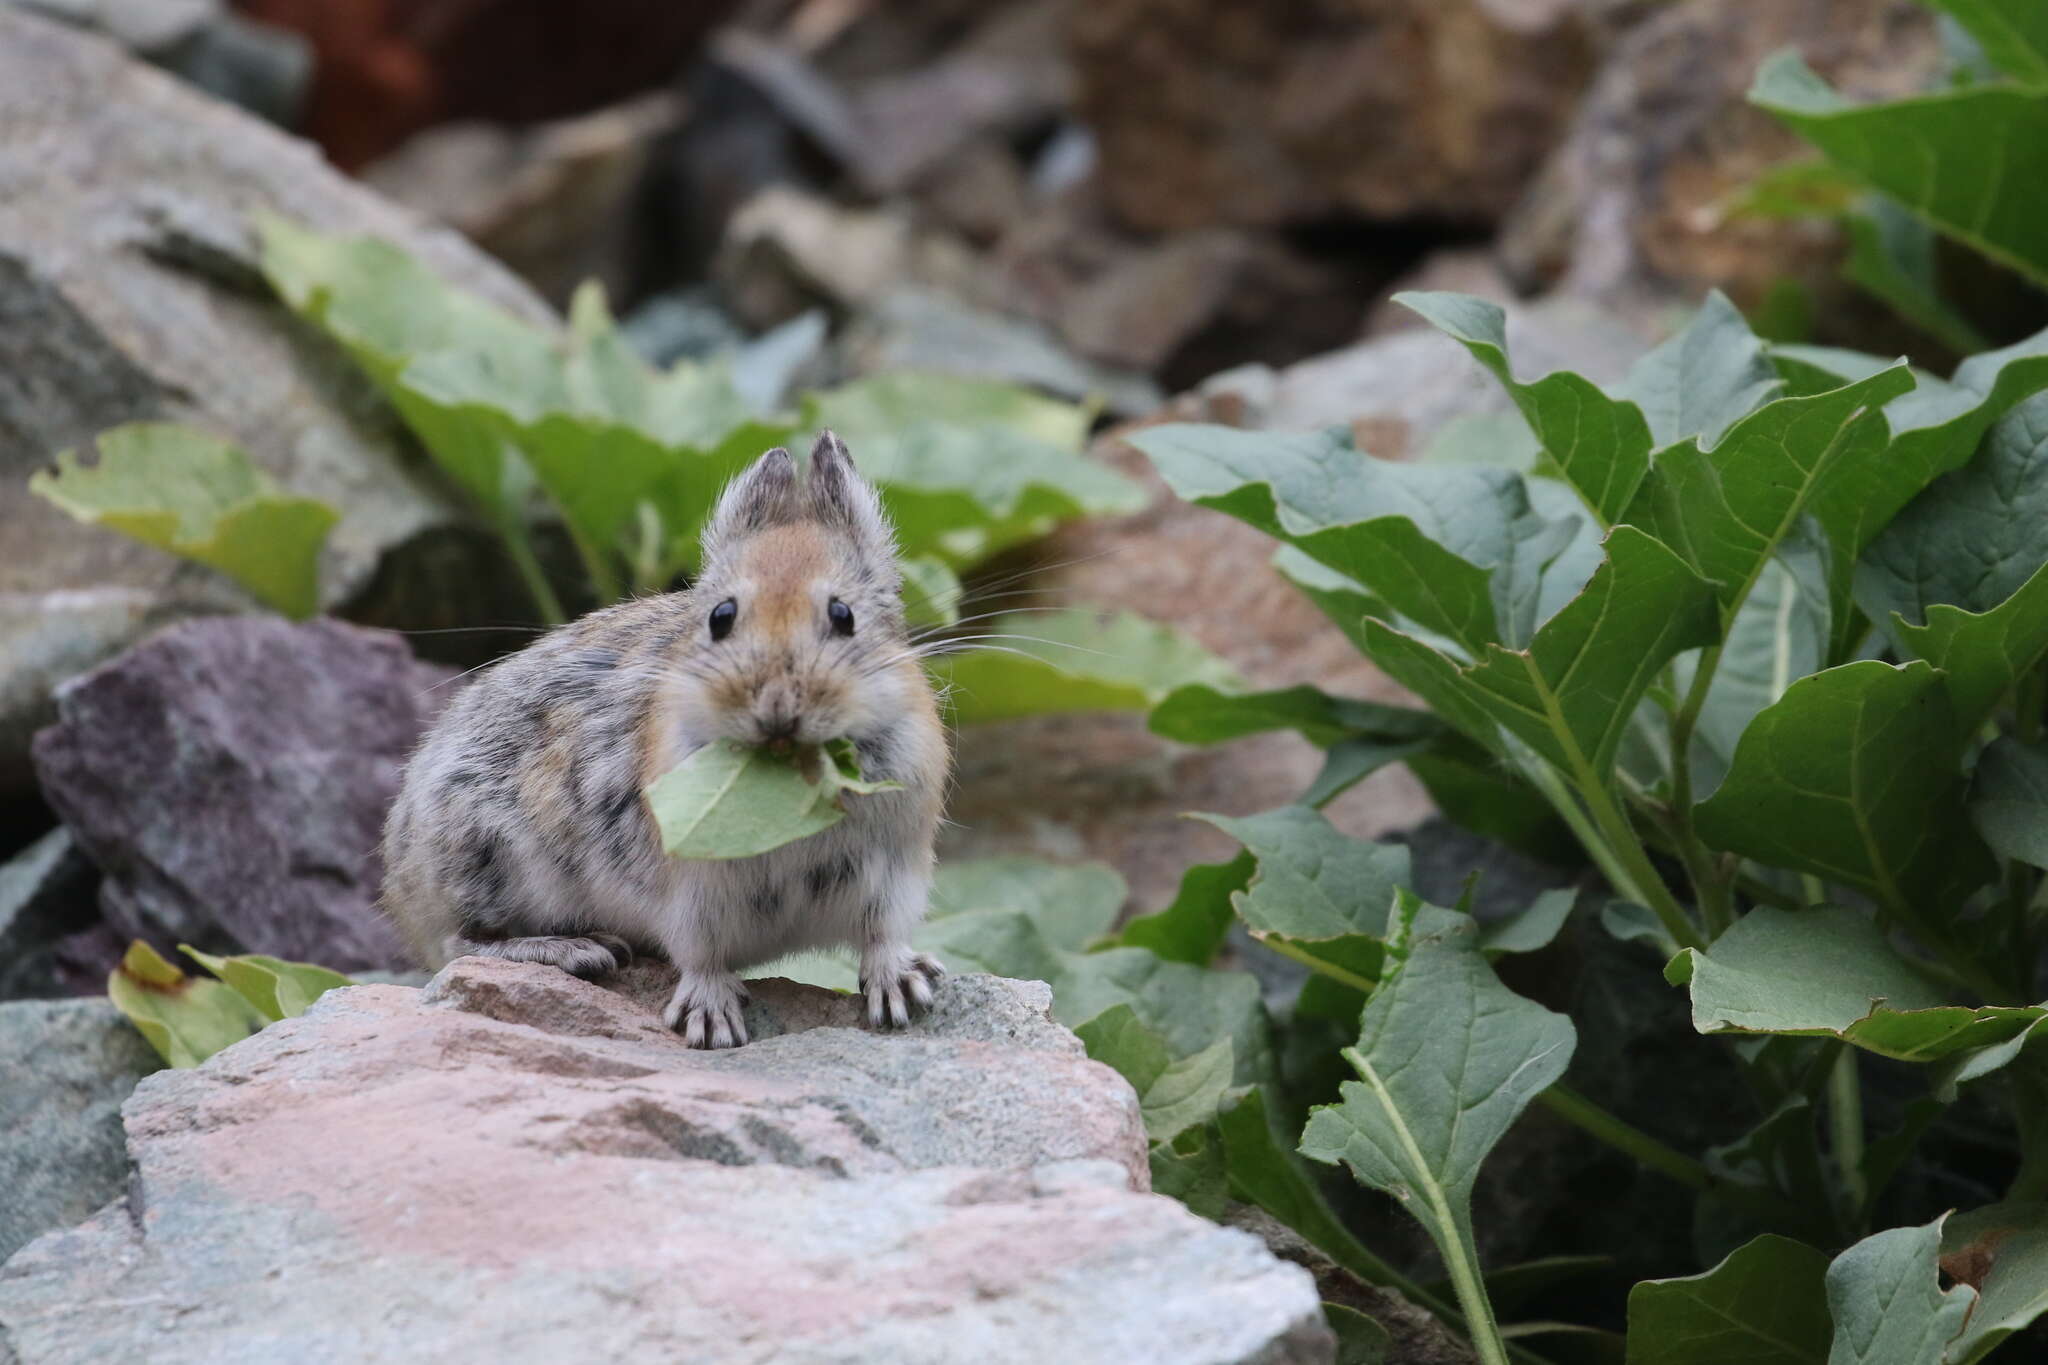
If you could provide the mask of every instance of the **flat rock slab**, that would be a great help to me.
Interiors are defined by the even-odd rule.
[[[1246,1234],[1212,1225],[1146,1189],[1144,1138],[1134,1093],[1048,1018],[1045,987],[982,976],[948,978],[930,1015],[900,1035],[859,1029],[853,999],[782,981],[752,982],[748,1047],[717,1055],[690,1051],[654,1015],[667,969],[639,967],[613,992],[536,965],[463,958],[420,990],[388,985],[347,988],[189,1071],[163,1071],[139,1084],[124,1113],[134,1174],[128,1196],[74,1230],[42,1238],[0,1269],[0,1357],[29,1365],[67,1361],[492,1360],[1283,1362],[1331,1359],[1312,1279]]]

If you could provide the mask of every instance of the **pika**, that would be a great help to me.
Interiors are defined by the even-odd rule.
[[[664,953],[681,974],[663,1017],[694,1048],[727,1048],[745,1043],[741,970],[802,949],[842,944],[856,950],[870,1024],[902,1026],[927,1005],[943,967],[909,945],[925,913],[950,755],[935,696],[905,623],[893,530],[874,490],[857,472],[845,445],[829,430],[818,437],[802,480],[788,450],[770,449],[725,489],[702,536],[702,570],[688,590],[621,603],[561,627],[492,666],[447,707],[409,760],[385,829],[383,909],[430,968],[467,953],[549,964],[593,978],[623,967],[636,948]],[[843,738],[854,743],[864,774],[902,787],[857,798],[836,826],[756,857],[688,862],[666,854],[642,789],[700,746],[726,738],[757,746],[812,745]]]

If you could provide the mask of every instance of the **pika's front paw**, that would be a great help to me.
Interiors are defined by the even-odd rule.
[[[687,1046],[693,1048],[724,1049],[744,1045],[748,1039],[741,1008],[749,997],[739,978],[731,973],[707,974],[684,972],[664,1012],[664,1022],[671,1028],[682,1033]]]
[[[869,950],[862,960],[861,987],[866,999],[868,1020],[872,1027],[906,1027],[914,1016],[923,1012],[932,1002],[932,985],[945,974],[943,966],[931,957],[900,948]]]

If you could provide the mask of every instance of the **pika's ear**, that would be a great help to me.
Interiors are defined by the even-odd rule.
[[[768,527],[798,518],[797,476],[793,459],[787,448],[772,447],[727,485],[702,535],[703,556],[707,563],[736,541]]]
[[[823,524],[847,531],[863,548],[886,560],[894,557],[894,535],[876,491],[858,474],[845,443],[830,429],[821,432],[811,450],[806,495],[812,516]]]

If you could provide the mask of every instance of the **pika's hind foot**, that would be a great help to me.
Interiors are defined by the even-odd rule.
[[[738,976],[732,973],[683,972],[663,1016],[668,1027],[682,1033],[687,1047],[702,1049],[724,1049],[742,1046],[749,1041],[741,1009],[749,996]]]
[[[453,955],[475,955],[551,965],[578,977],[589,979],[609,975],[631,963],[634,951],[624,938],[607,934],[590,934],[578,936],[558,935],[516,937],[496,940],[455,939],[451,945]]]
[[[930,956],[899,947],[872,948],[863,955],[860,985],[866,1000],[868,1021],[872,1027],[907,1027],[913,1017],[929,1009],[933,996],[933,986],[945,973],[943,966]]]

